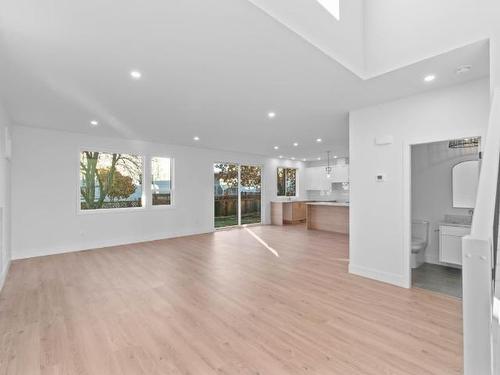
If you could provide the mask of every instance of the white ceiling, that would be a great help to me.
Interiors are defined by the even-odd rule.
[[[364,81],[246,0],[151,0],[147,2],[136,0],[55,0],[41,2],[37,0],[3,0],[0,14],[3,38],[1,42],[3,94],[7,109],[15,124],[184,145],[298,158],[315,158],[328,149],[339,155],[347,155],[348,135],[348,110],[482,77],[489,75],[488,42],[482,42],[464,47],[370,80]],[[454,72],[456,67],[463,64],[473,64],[472,72],[458,77]],[[431,84],[423,84],[422,77],[429,73],[436,73],[437,79]],[[130,79],[129,72],[133,69],[141,70],[143,77],[137,81]],[[100,122],[100,127],[91,128],[88,123],[94,118]],[[270,110],[278,114],[272,121],[266,116]],[[319,137],[324,141],[319,145],[314,140]],[[198,142],[192,142],[195,135],[202,139]],[[280,145],[280,150],[274,151],[273,145]],[[294,141],[300,142],[298,147],[291,146]]]

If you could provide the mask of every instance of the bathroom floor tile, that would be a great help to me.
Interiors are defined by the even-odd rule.
[[[462,280],[461,269],[460,269],[439,265],[425,263],[417,269],[412,270],[412,283],[413,287],[421,288],[448,295],[459,298],[462,298]]]

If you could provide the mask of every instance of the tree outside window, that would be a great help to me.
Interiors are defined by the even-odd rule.
[[[277,196],[288,196],[292,197],[296,196],[296,185],[297,169],[293,168],[288,168],[279,167],[277,170]]]
[[[142,180],[143,162],[142,157],[129,154],[83,151],[80,155],[80,209],[85,210],[114,209],[121,208],[142,207]]]

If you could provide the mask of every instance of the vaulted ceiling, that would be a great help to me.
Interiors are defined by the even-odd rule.
[[[487,76],[489,72],[488,42],[482,42],[467,46],[369,80],[362,79],[270,15],[247,0],[153,0],[146,2],[138,0],[53,0],[47,3],[36,0],[3,0],[0,15],[1,26],[0,43],[2,94],[8,112],[16,124],[115,137],[121,137],[274,156],[314,158],[328,149],[339,155],[347,155],[349,110]],[[455,74],[456,66],[470,63],[474,70],[461,76]],[[425,84],[422,79],[429,72],[439,77],[432,84]],[[131,79],[129,72],[135,69],[143,73],[140,80]],[[94,119],[100,122],[97,128],[88,125]],[[266,114],[274,111],[277,117],[270,119]]]

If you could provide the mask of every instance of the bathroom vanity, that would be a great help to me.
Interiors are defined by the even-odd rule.
[[[441,223],[439,226],[439,262],[460,266],[462,265],[462,238],[470,233],[470,225],[462,224]]]

